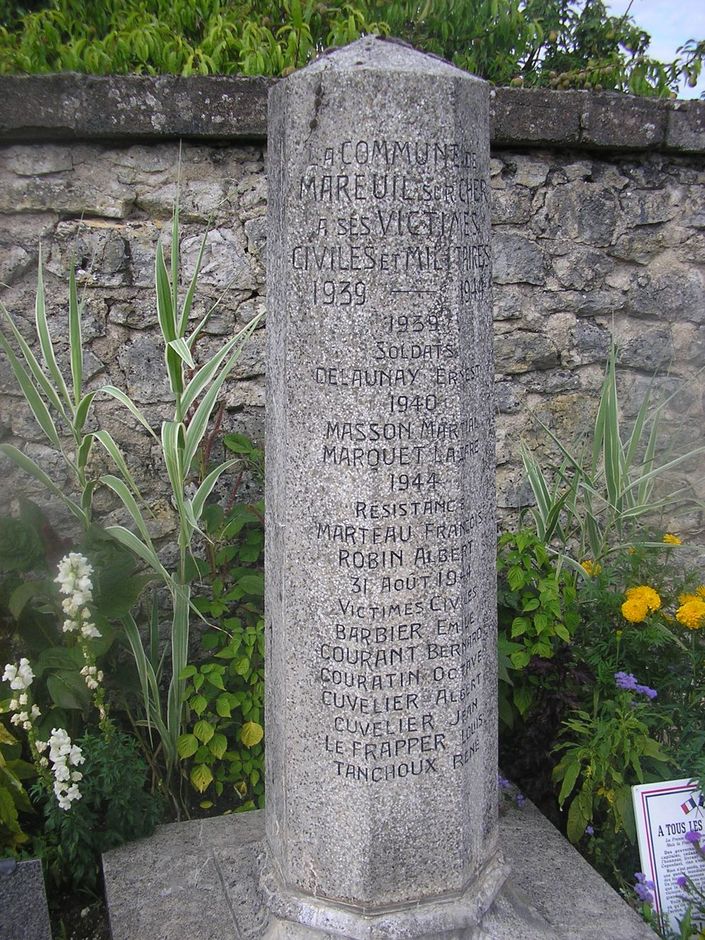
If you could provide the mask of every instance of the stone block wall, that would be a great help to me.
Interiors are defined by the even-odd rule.
[[[624,420],[630,420],[650,385],[669,400],[664,442],[675,451],[701,443],[705,410],[705,202],[705,104],[653,101],[579,92],[536,92],[502,89],[494,93],[492,173],[496,359],[498,499],[502,524],[510,526],[530,499],[519,456],[521,440],[554,460],[557,452],[539,421],[569,444],[592,423],[607,352],[613,339],[618,344]],[[27,337],[31,336],[37,263],[41,245],[51,323],[67,353],[67,269],[73,257],[84,300],[85,370],[95,388],[108,381],[126,389],[156,424],[169,412],[157,329],[153,270],[157,243],[168,239],[174,195],[180,190],[183,273],[190,276],[205,232],[206,247],[196,310],[218,303],[199,349],[206,353],[265,307],[266,237],[266,81],[235,79],[101,79],[82,76],[0,78],[5,114],[0,120],[0,298]],[[106,400],[97,404],[97,419],[121,442],[152,500],[155,535],[166,534],[173,523],[153,445],[125,410]],[[256,331],[227,389],[224,427],[262,438],[264,397],[264,326]],[[0,357],[0,439],[23,445],[32,457],[60,480],[62,469],[23,408],[7,361]],[[663,525],[705,545],[705,515],[697,511]],[[38,491],[4,462],[3,511],[19,491],[37,495]],[[702,458],[676,473],[698,499],[705,498]],[[115,506],[101,493],[98,506],[109,517]]]

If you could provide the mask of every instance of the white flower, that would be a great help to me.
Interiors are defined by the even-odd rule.
[[[46,750],[48,746],[48,742],[39,740],[35,740],[35,747],[38,752],[41,753]]]
[[[16,678],[17,674],[17,667],[12,664],[6,664],[4,672],[2,677],[2,681],[6,681],[10,682]]]
[[[23,729],[27,731],[29,731],[32,729],[32,725],[31,721],[28,720],[23,723]]]
[[[59,807],[66,810],[70,809],[72,802],[81,798],[80,792],[77,785],[82,778],[82,774],[78,771],[69,769],[69,765],[75,766],[84,762],[85,759],[79,746],[72,744],[69,736],[64,729],[53,729],[48,743],[50,748],[49,758],[52,764],[52,770],[54,777],[54,791]]]
[[[66,619],[63,624],[63,631],[68,633],[75,632],[78,628],[78,621],[70,619]]]
[[[28,659],[22,658],[18,667],[12,664],[6,664],[4,673],[2,677],[3,681],[9,681],[11,689],[19,691],[23,691],[29,687],[34,679],[34,675],[30,665]]]
[[[96,638],[101,638],[102,635],[97,629],[92,622],[82,624],[81,629],[81,633],[83,637],[87,639]]]
[[[59,584],[61,592],[65,594],[71,594],[78,590],[90,592],[92,585],[89,579],[94,570],[82,554],[72,552],[63,558],[58,564],[58,575],[54,580]]]
[[[26,693],[22,693],[18,698],[18,701],[21,706],[24,706],[28,704],[28,697]]]
[[[31,708],[30,714],[32,719],[35,720],[40,717],[41,713],[39,707],[34,703]]]
[[[20,700],[12,698],[9,703],[9,711],[17,711],[21,708]]]

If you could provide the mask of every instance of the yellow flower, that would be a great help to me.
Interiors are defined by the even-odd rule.
[[[663,537],[662,541],[667,544],[674,545],[681,545],[682,541],[677,535],[670,533],[666,533]]]
[[[589,576],[594,577],[598,576],[602,572],[602,567],[599,563],[595,562],[590,559],[587,559],[581,562],[581,566]]]
[[[628,599],[638,598],[644,602],[649,612],[653,612],[657,610],[661,607],[661,599],[658,593],[652,587],[645,585],[642,585],[630,588],[625,592]]]
[[[705,601],[698,597],[688,600],[680,606],[676,612],[676,618],[681,624],[689,629],[694,630],[701,628],[705,623]]]
[[[626,600],[621,607],[621,611],[624,618],[628,621],[634,623],[640,623],[647,617],[648,609],[646,602],[639,597],[633,597]]]
[[[696,593],[700,598],[705,599],[705,585],[701,585],[697,588],[696,589]]]
[[[679,595],[679,603],[682,605],[699,599],[697,594],[691,593],[683,593]]]

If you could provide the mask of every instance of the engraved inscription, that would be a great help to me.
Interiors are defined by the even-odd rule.
[[[379,139],[340,139],[321,152],[311,151],[295,186],[296,199],[310,226],[305,238],[289,248],[288,261],[303,302],[340,320],[341,335],[357,337],[355,349],[346,343],[337,354],[321,352],[306,378],[327,403],[311,424],[311,453],[328,482],[361,480],[358,494],[337,506],[335,519],[313,509],[309,535],[317,556],[337,572],[338,591],[330,599],[321,635],[313,647],[315,688],[326,722],[319,745],[328,756],[330,772],[349,781],[371,784],[457,772],[472,763],[487,723],[483,710],[484,680],[491,630],[475,619],[477,532],[484,525],[483,507],[474,504],[472,491],[460,485],[463,474],[474,473],[488,444],[488,421],[469,407],[482,376],[488,373],[484,352],[476,352],[472,321],[490,286],[489,193],[487,182],[479,173],[477,153],[454,142]]]

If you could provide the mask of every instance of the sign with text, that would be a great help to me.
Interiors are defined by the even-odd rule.
[[[699,890],[705,890],[705,861],[697,846],[705,844],[705,797],[695,782],[688,779],[680,779],[636,786],[632,787],[632,792],[642,870],[647,882],[653,882],[654,909],[676,929],[688,906],[687,890],[682,884],[683,876],[689,877]]]

